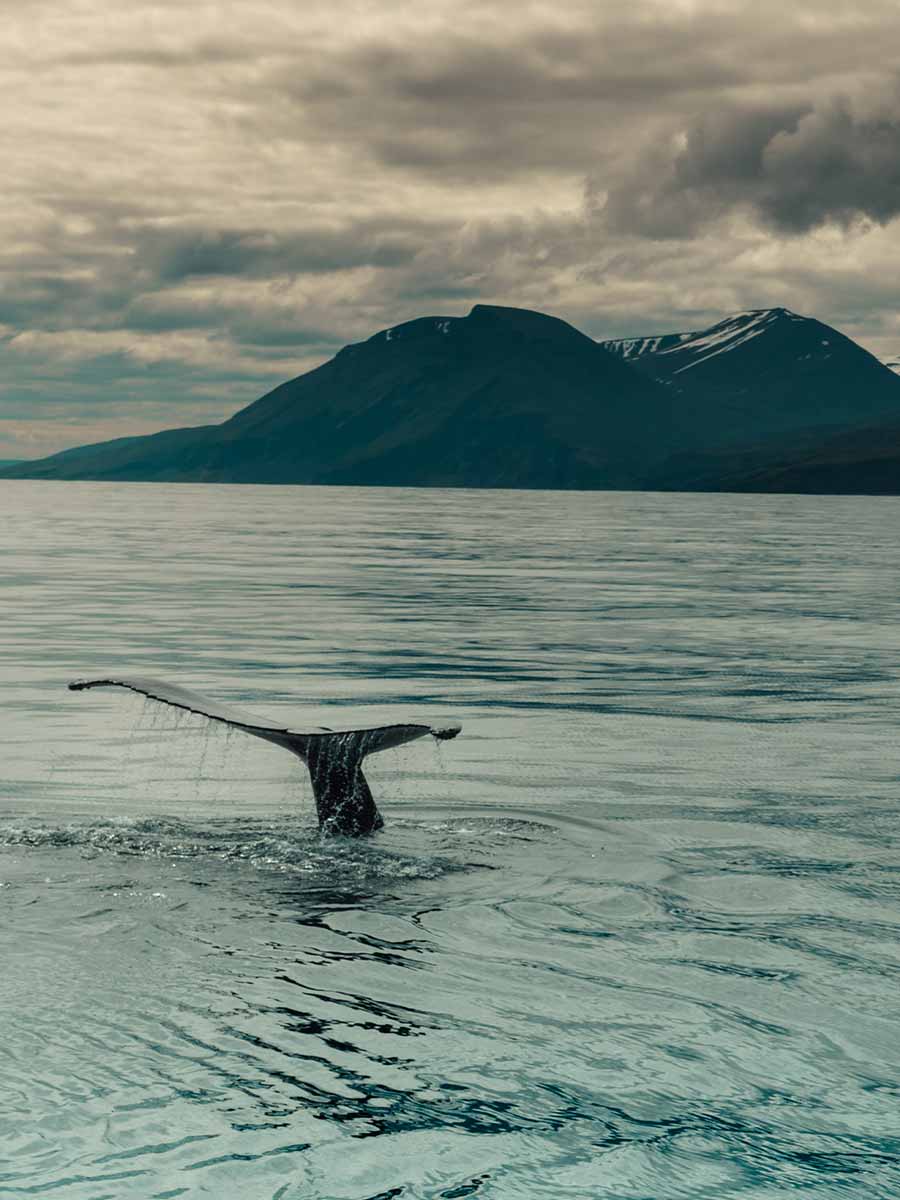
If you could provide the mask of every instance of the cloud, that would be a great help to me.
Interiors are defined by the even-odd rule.
[[[632,113],[647,113],[661,96],[684,95],[737,84],[742,76],[738,65],[720,62],[682,26],[660,25],[654,36],[655,51],[651,61],[646,56],[647,28],[624,18],[611,28],[602,20],[576,30],[507,28],[493,42],[453,32],[436,42],[415,38],[403,43],[383,41],[347,51],[340,59],[298,74],[292,66],[276,65],[260,86],[285,100],[286,137],[328,139],[339,146],[354,146],[382,166],[480,179],[539,170],[583,169],[608,151],[612,122]]]
[[[837,96],[824,99],[817,104],[779,108],[733,108],[701,117],[683,131],[676,131],[644,153],[629,173],[609,191],[605,209],[612,229],[657,237],[685,237],[737,210],[751,213],[777,232],[802,233],[831,222],[849,228],[863,219],[885,224],[900,213],[900,82],[857,97]]]
[[[199,226],[179,226],[143,231],[136,241],[143,267],[152,269],[162,283],[199,276],[233,276],[269,277],[291,273],[333,272],[361,266],[394,267],[410,262],[426,237],[438,231],[435,225],[409,218],[384,216],[374,219],[349,222],[336,222],[278,233],[262,228],[209,230]]]
[[[204,0],[39,1],[5,6],[4,117],[0,132],[5,184],[0,210],[0,458],[26,427],[31,454],[78,442],[77,428],[129,431],[223,418],[274,384],[331,356],[342,344],[419,314],[462,314],[476,301],[518,304],[553,312],[598,335],[697,327],[732,309],[780,303],[835,321],[873,347],[900,344],[892,316],[897,260],[899,10],[894,0],[851,6],[832,0],[632,0],[626,7],[586,0],[499,0],[495,3],[381,0],[248,0],[237,7]]]

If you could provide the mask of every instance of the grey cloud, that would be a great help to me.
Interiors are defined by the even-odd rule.
[[[840,98],[801,120],[795,129],[778,133],[766,147],[763,166],[766,185],[758,202],[762,215],[780,228],[801,232],[831,219],[846,225],[861,217],[884,223],[900,213],[900,87],[896,87],[889,99],[868,112],[857,112],[849,102]]]
[[[433,232],[424,222],[401,220],[391,223],[382,220],[339,224],[278,234],[262,229],[205,230],[201,228],[179,228],[145,232],[139,239],[138,248],[144,264],[151,267],[162,282],[209,275],[243,275],[266,277],[295,272],[310,273],[338,271],[360,266],[393,267],[409,262],[416,254],[424,237]]]
[[[751,9],[713,5],[691,17],[638,2],[625,11],[618,9],[614,17],[597,6],[576,7],[581,19],[564,27],[547,19],[516,20],[474,37],[463,29],[399,40],[387,34],[325,58],[276,64],[246,88],[249,127],[275,129],[286,139],[351,148],[386,168],[402,168],[412,173],[488,179],[541,170],[589,172],[600,164],[615,178],[634,143],[650,143],[674,116],[690,122],[707,110],[759,108],[761,94],[774,109],[796,111],[809,104],[810,94],[834,80],[873,71],[873,26],[887,39],[900,37],[900,13],[875,1],[867,16],[843,21],[837,6],[798,2],[789,9],[762,1]]]
[[[658,29],[654,55],[647,59],[646,30],[606,32],[587,29],[581,34],[565,36],[541,30],[511,36],[508,31],[493,45],[457,35],[424,45],[369,45],[324,65],[311,63],[301,72],[294,65],[274,67],[255,88],[260,106],[274,94],[288,101],[278,130],[286,137],[360,147],[372,160],[385,166],[486,178],[514,171],[584,169],[608,148],[612,125],[632,113],[647,113],[664,96],[700,94],[711,89],[736,86],[745,75],[740,65],[723,63],[684,28]],[[270,123],[272,113],[261,106],[249,121]]]
[[[293,313],[261,308],[253,304],[226,303],[222,300],[200,303],[193,299],[179,297],[177,295],[153,294],[136,298],[122,315],[121,326],[142,333],[159,333],[177,330],[218,330],[233,343],[261,356],[289,349],[326,354],[340,348],[342,344],[333,331],[303,324]]]
[[[76,324],[82,327],[106,327],[117,324],[133,293],[126,280],[114,273],[112,278],[72,277],[61,271],[55,273],[50,263],[41,270],[18,277],[14,272],[0,274],[0,323],[18,328],[36,327],[54,329]]]
[[[19,59],[3,68],[9,91],[0,138],[8,173],[0,224],[0,326],[39,337],[0,349],[0,457],[7,423],[25,410],[46,415],[43,450],[80,440],[69,431],[54,445],[52,427],[61,412],[121,414],[123,433],[150,413],[159,426],[220,417],[286,378],[381,328],[424,313],[460,315],[478,300],[551,310],[596,335],[698,327],[734,309],[780,303],[836,321],[852,332],[888,338],[900,252],[886,223],[898,212],[898,94],[882,88],[900,59],[900,8],[891,0],[848,6],[835,0],[696,0],[690,5],[641,0],[623,6],[579,0],[474,3],[331,0],[251,0],[230,10],[189,0],[141,0],[115,8],[111,0],[41,0],[41,37],[33,36],[33,8],[1,3]],[[846,230],[813,243],[802,234],[826,221]]]
[[[165,69],[246,62],[269,47],[265,42],[230,41],[226,38],[207,38],[194,41],[184,40],[167,44],[119,44],[101,49],[85,48],[65,51],[54,57],[54,62],[61,66],[97,66],[106,65],[148,67]]]
[[[739,65],[718,61],[690,28],[662,24],[654,33],[655,53],[650,61],[646,56],[646,29],[622,20],[614,30],[588,28],[568,34],[545,28],[516,34],[508,31],[493,45],[461,35],[445,39],[422,54],[422,47],[371,46],[356,53],[349,59],[356,91],[374,84],[379,91],[415,101],[442,104],[462,101],[484,112],[486,107],[519,102],[542,104],[652,97],[664,92],[696,90],[736,83],[746,74]]]
[[[275,292],[271,297],[271,320],[259,312],[259,299],[236,299],[230,281],[278,281],[335,274],[365,268],[390,273],[409,266],[425,246],[445,240],[458,223],[386,214],[364,220],[334,220],[328,225],[308,225],[277,233],[261,228],[208,229],[195,222],[159,225],[129,212],[122,216],[100,203],[94,212],[88,203],[68,214],[70,218],[81,216],[88,233],[68,234],[59,219],[49,218],[33,232],[21,254],[10,251],[0,263],[0,324],[16,327],[116,329],[126,327],[146,331],[224,327],[267,328],[278,344],[303,344],[304,336]],[[202,300],[188,294],[179,298],[178,288],[197,279],[210,283]]]
[[[747,210],[774,229],[795,235],[830,222],[847,227],[862,219],[883,223],[900,214],[900,87],[896,85],[854,102],[845,97],[830,98],[817,104],[772,110],[733,108],[695,121],[678,141],[672,138],[647,150],[626,178],[610,188],[605,210],[612,229],[656,237],[686,237],[733,210]]]

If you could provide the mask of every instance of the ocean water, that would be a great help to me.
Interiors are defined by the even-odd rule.
[[[590,1196],[613,1200],[900,1196],[900,501],[893,499],[278,488],[3,482],[0,545],[0,1196],[93,1200],[208,1196],[260,1200],[532,1200]],[[123,692],[67,692],[67,680],[114,671],[159,676],[299,724],[457,716],[465,728],[450,744],[419,743],[372,758],[367,772],[387,825],[372,839],[321,841],[300,764],[282,750]]]

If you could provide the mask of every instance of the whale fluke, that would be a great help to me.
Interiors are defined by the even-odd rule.
[[[362,761],[368,755],[430,735],[441,740],[451,739],[461,731],[461,725],[455,722],[436,726],[414,722],[339,730],[322,727],[294,729],[229,705],[220,704],[186,688],[147,677],[117,677],[73,681],[68,687],[75,691],[101,687],[124,688],[158,701],[223,723],[288,749],[306,763],[310,774],[320,827],[324,833],[360,836],[382,828],[383,822],[361,768]]]

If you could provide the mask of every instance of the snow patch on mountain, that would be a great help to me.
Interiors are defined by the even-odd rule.
[[[660,353],[697,335],[693,333],[674,334],[624,339],[603,342],[604,347],[616,354],[625,361],[636,359],[648,354],[655,354]]]
[[[802,322],[807,319],[782,308],[748,310],[728,317],[704,330],[639,338],[607,340],[602,345],[628,362],[647,356],[670,359],[667,374],[674,375],[683,373],[714,357],[734,350],[771,329],[777,324],[785,321]]]
[[[691,369],[712,358],[731,351],[763,333],[780,317],[776,309],[770,311],[742,313],[727,319],[704,334],[697,336],[663,353],[682,352],[689,351],[691,359],[672,373],[678,374]]]

